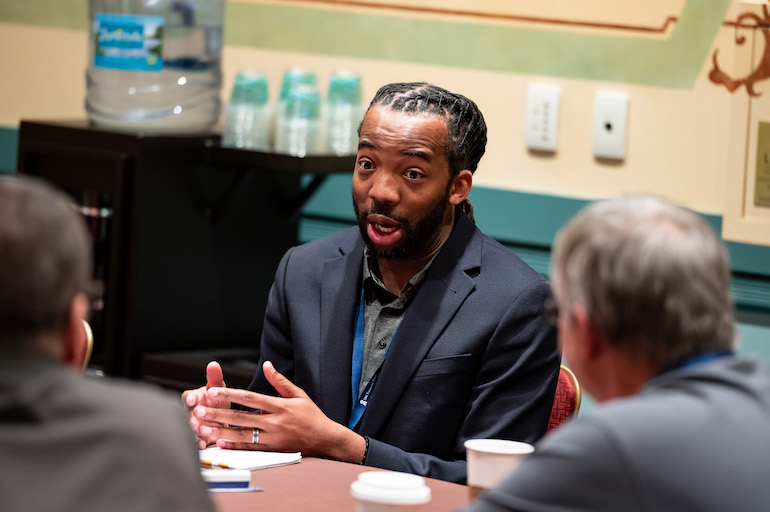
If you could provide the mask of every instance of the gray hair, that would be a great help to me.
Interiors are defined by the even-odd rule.
[[[730,292],[730,273],[727,252],[711,228],[697,214],[660,198],[644,195],[633,195],[591,204],[571,220],[556,237],[551,265],[554,288],[566,304],[582,303],[591,319],[612,344],[658,368],[691,356],[714,350],[732,349],[735,341],[733,304]]]
[[[0,177],[0,327],[0,351],[26,351],[37,350],[34,341],[56,333],[66,327],[71,303],[77,293],[87,293],[92,286],[90,274],[91,264],[91,243],[83,218],[73,209],[71,199],[42,180],[23,175]]]

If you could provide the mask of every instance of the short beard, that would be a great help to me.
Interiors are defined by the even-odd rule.
[[[353,204],[361,235],[367,246],[376,257],[389,260],[405,260],[412,256],[431,239],[436,236],[442,225],[449,199],[451,180],[442,197],[429,206],[428,212],[414,226],[406,219],[392,215],[392,209],[381,203],[375,203],[373,208],[360,212],[354,197]],[[379,250],[371,240],[367,232],[367,217],[372,214],[384,215],[400,223],[404,233],[404,237],[398,246],[390,250]]]

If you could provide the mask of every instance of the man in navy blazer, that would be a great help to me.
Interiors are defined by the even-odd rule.
[[[207,367],[208,388],[185,392],[184,399],[193,410],[192,423],[203,445],[215,442],[219,447],[291,451],[459,482],[466,479],[464,440],[475,438],[501,438],[535,442],[545,433],[560,365],[553,328],[543,316],[543,302],[551,296],[548,282],[510,251],[476,228],[467,196],[486,143],[486,125],[472,100],[426,83],[389,84],[378,91],[362,122],[351,193],[359,226],[289,250],[280,263],[268,301],[261,344],[262,365],[247,391],[225,388],[221,368],[214,362]],[[230,404],[245,406],[246,410],[229,409]]]

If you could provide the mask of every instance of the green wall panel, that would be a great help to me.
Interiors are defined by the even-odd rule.
[[[88,0],[1,0],[0,5],[0,22],[15,23],[57,28],[81,30],[86,30],[88,26]]]
[[[293,6],[229,3],[227,12],[226,41],[231,45],[365,58],[401,61],[494,71],[544,75],[677,88],[691,88],[721,25],[731,0],[687,0],[670,37],[662,40],[646,37],[620,36],[592,33],[456,22],[357,12],[342,12]]]
[[[471,69],[619,82],[640,85],[687,89],[692,87],[720,28],[731,0],[687,0],[669,37],[662,39],[631,34],[613,35],[597,30],[592,32],[499,25],[412,17],[367,11],[339,11],[290,3],[268,5],[234,2],[226,3],[225,41],[230,45],[315,54],[406,62]],[[83,0],[4,0],[0,6],[0,21],[81,30],[87,29],[87,2]]]

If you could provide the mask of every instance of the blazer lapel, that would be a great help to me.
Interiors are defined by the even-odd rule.
[[[319,369],[322,404],[318,404],[331,419],[343,424],[347,424],[351,403],[351,364],[355,314],[359,301],[363,260],[363,242],[356,232],[356,237],[340,247],[341,256],[326,262],[323,267],[320,321],[320,352]]]
[[[384,425],[415,372],[436,340],[476,285],[467,272],[480,266],[481,242],[474,235],[476,228],[463,214],[445,245],[434,261],[412,302],[398,330],[395,341],[382,367],[378,380],[363,418],[359,431],[365,434],[376,435]]]

